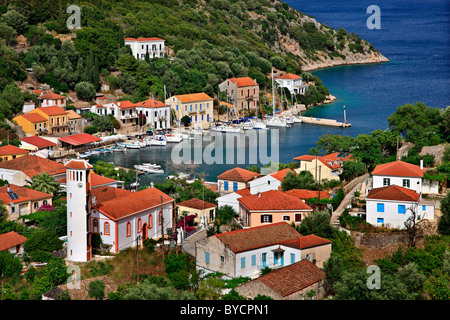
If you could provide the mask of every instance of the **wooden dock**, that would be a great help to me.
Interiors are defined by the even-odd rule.
[[[332,119],[317,118],[311,117],[299,116],[300,119],[301,117],[302,123],[320,125],[330,126],[337,127],[342,127],[346,128],[347,127],[351,127],[351,124],[349,123],[340,122],[336,120]]]

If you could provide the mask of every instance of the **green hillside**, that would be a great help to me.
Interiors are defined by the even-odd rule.
[[[166,85],[168,94],[182,94],[202,91],[212,96],[217,96],[219,83],[229,77],[249,76],[257,80],[263,90],[270,92],[271,83],[269,75],[272,67],[299,75],[315,61],[338,60],[342,63],[359,55],[364,57],[380,55],[372,45],[343,29],[335,30],[320,24],[312,18],[279,1],[257,0],[244,1],[224,0],[164,0],[150,1],[138,0],[118,1],[110,0],[82,1],[0,0],[0,51],[6,59],[0,63],[0,91],[11,81],[23,81],[26,77],[25,68],[33,68],[33,75],[39,82],[50,84],[57,91],[67,92],[74,89],[79,82],[89,82],[99,91],[101,80],[110,85],[111,89],[122,89],[127,98],[135,101],[142,100],[153,94],[157,99],[163,99],[163,86]],[[124,37],[159,37],[165,40],[172,53],[172,57],[137,62],[124,45]],[[315,81],[315,87],[311,87],[305,96],[298,96],[299,101],[310,105],[323,101],[328,92],[319,79],[307,73],[303,76]],[[81,7],[81,20],[82,28],[73,33],[66,26],[66,21],[70,14],[65,12],[69,4],[75,4]],[[29,47],[26,53],[19,53],[11,49],[15,44],[15,36],[21,34],[26,37]],[[89,101],[92,97],[91,85],[78,85],[79,97]]]

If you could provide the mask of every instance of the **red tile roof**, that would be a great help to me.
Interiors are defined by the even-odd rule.
[[[45,148],[47,147],[56,146],[56,143],[54,143],[46,139],[42,138],[38,136],[32,136],[28,137],[20,138],[20,140],[32,145],[36,146],[39,149]]]
[[[341,167],[343,163],[344,162],[349,160],[352,158],[352,154],[348,153],[344,153],[336,152],[334,153],[328,154],[323,156],[305,155],[294,158],[294,160],[306,161],[310,162],[316,159],[321,162],[329,168],[332,169],[336,169]]]
[[[86,160],[82,160],[74,159],[75,160],[70,160],[65,166],[65,168],[70,169],[75,169],[86,170],[92,168],[93,166],[89,164]]]
[[[303,77],[290,73],[285,73],[285,74],[275,79],[280,79],[284,80],[282,79],[291,80],[300,79]]]
[[[304,155],[294,158],[294,160],[307,161],[311,161],[317,158],[319,158],[319,156],[311,155]]]
[[[288,172],[296,173],[291,169],[289,168],[285,168],[287,169],[280,170],[274,173],[270,174],[271,176],[280,181],[283,181],[284,178]]]
[[[420,166],[415,165],[401,161],[395,161],[389,163],[378,165],[375,168],[372,172],[372,175],[401,176],[414,177],[422,177],[426,169],[420,169]]]
[[[250,190],[250,188],[249,187],[235,191],[235,193],[241,196],[246,196],[251,195]]]
[[[236,83],[237,87],[255,86],[256,84],[254,80],[249,77],[240,77],[238,78],[233,78],[227,79],[230,81],[234,83]]]
[[[132,192],[127,190],[119,188],[112,187],[106,186],[101,187],[95,188],[91,190],[92,200],[93,202],[95,196],[95,204],[100,203],[101,203],[114,199],[128,196],[128,195]]]
[[[9,186],[9,190],[17,194],[18,198],[19,199],[11,200],[8,195],[8,187],[7,185],[0,187],[0,197],[4,204],[8,204],[12,201],[14,203],[18,203],[26,201],[34,201],[46,199],[51,199],[52,195],[25,187],[21,187],[17,185],[11,184]]]
[[[123,101],[118,101],[114,103],[119,106],[120,109],[129,109],[136,108],[137,105],[130,101],[127,100]]]
[[[40,110],[46,114],[50,116],[59,115],[63,115],[67,114],[67,111],[58,106],[47,106],[49,107],[44,107],[36,108],[36,110]]]
[[[168,106],[164,103],[160,101],[152,99],[149,99],[144,101],[136,103],[136,106],[140,107],[149,108],[158,108],[164,107]]]
[[[303,236],[297,239],[283,241],[282,244],[291,247],[302,249],[310,248],[323,245],[327,245],[332,243],[332,241],[315,235],[314,234],[310,234],[310,235]]]
[[[197,93],[180,95],[173,96],[180,100],[181,103],[188,103],[192,102],[201,101],[211,100],[214,98],[212,98],[205,93],[201,92],[203,93]]]
[[[15,170],[24,172],[28,176],[31,178],[40,173],[47,172],[51,175],[62,173],[66,170],[63,164],[47,159],[37,156],[28,154],[24,156],[13,159],[6,161],[0,162],[0,168]]]
[[[66,99],[67,97],[50,92],[51,93],[44,94],[38,97],[38,99],[57,100],[55,99]]]
[[[390,186],[372,189],[367,196],[366,199],[388,200],[403,201],[412,202],[416,202],[420,199],[420,195],[413,190],[402,187],[395,185],[390,185]]]
[[[23,118],[27,120],[32,123],[46,122],[48,120],[41,115],[37,113],[26,113],[28,114],[19,115]]]
[[[254,179],[255,178],[261,176],[260,174],[255,172],[238,167],[234,168],[226,171],[218,176],[217,178],[222,180],[226,180],[243,182],[247,182]]]
[[[24,243],[27,239],[27,238],[14,231],[9,231],[11,232],[5,233],[0,235],[0,251],[4,251],[16,246]]]
[[[296,197],[300,199],[304,200],[312,198],[318,198],[319,196],[319,191],[314,190],[298,189],[294,189],[290,190],[284,192],[287,194]],[[320,198],[322,199],[326,199],[330,196],[329,195],[327,191],[320,191]]]
[[[217,207],[217,205],[209,202],[204,201],[199,199],[194,198],[189,200],[178,203],[177,202],[177,206],[182,206],[195,209],[207,209]]]
[[[1,147],[0,148],[0,156],[7,155],[13,155],[24,154],[28,154],[30,151],[22,149],[18,147],[11,145],[6,145]]]
[[[109,184],[115,183],[119,182],[113,179],[109,178],[108,178],[98,174],[92,171],[90,171],[91,187],[92,188],[100,187],[101,186],[105,186]],[[67,181],[65,176],[64,178],[57,180],[57,182],[65,184]]]
[[[98,204],[93,207],[114,220],[118,220],[133,214],[147,210],[156,207],[161,206],[161,195],[162,197],[162,202],[165,203],[173,202],[174,199],[156,188],[148,188],[135,192],[131,192],[125,197],[121,197],[113,199]]]
[[[70,144],[74,146],[78,146],[102,140],[99,138],[86,133],[81,133],[83,134],[79,134],[58,138],[58,140]]]
[[[260,281],[283,297],[287,296],[302,290],[318,282],[326,277],[325,272],[306,259],[305,259],[285,267],[274,270],[252,281]]]
[[[155,37],[149,38],[136,38],[129,37],[125,38],[125,41],[164,41],[163,39]]]
[[[238,202],[244,206],[247,209],[251,211],[312,211],[312,208],[298,198],[287,194],[281,191],[275,190],[272,190],[252,195],[244,196],[238,199]]]
[[[302,236],[292,226],[285,222],[280,222],[267,225],[250,228],[246,229],[242,229],[215,235],[215,237],[226,245],[231,250],[236,253],[259,248],[276,244],[278,244],[284,241],[298,239]]]

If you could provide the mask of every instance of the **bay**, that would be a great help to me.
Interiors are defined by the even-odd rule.
[[[337,29],[341,27],[372,43],[390,62],[378,64],[340,66],[314,71],[337,99],[334,103],[309,109],[303,115],[344,121],[343,109],[345,105],[347,121],[353,125],[349,128],[339,128],[301,124],[295,124],[290,128],[279,128],[279,162],[287,163],[293,161],[294,157],[307,153],[310,148],[314,146],[319,137],[324,134],[336,134],[354,136],[363,133],[369,133],[376,129],[388,129],[387,117],[399,106],[408,103],[422,102],[429,106],[444,108],[450,104],[450,37],[448,36],[450,27],[450,7],[448,1],[442,0],[419,1],[415,0],[377,1],[355,0],[342,1],[324,0],[286,0],[289,5],[313,17],[320,22]],[[129,150],[125,153],[108,154],[90,158],[92,164],[99,160],[114,163],[118,166],[132,168],[136,164],[148,162],[160,164],[166,169],[166,176],[181,168],[172,165],[172,150],[175,146],[170,144],[166,147],[150,147],[139,150]],[[219,174],[236,166],[245,167],[252,164],[247,162],[243,164],[203,164],[186,167],[181,171],[193,172],[197,176],[204,175],[206,181],[216,181]],[[366,22],[370,15],[365,11],[369,5],[378,5],[381,13],[381,29],[367,29]],[[148,185],[152,182],[162,182],[164,175],[140,175],[139,179],[140,185]],[[210,145],[211,141],[205,140],[202,147]],[[235,148],[235,152],[249,151]],[[182,143],[194,143],[190,140]]]

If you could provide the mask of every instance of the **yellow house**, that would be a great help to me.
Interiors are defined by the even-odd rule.
[[[0,148],[0,157],[2,161],[6,161],[20,157],[28,154],[30,152],[27,150],[25,150],[12,145],[6,145],[1,147]]]
[[[196,93],[192,94],[176,95],[169,98],[164,102],[168,105],[175,111],[176,117],[179,122],[185,116],[189,116],[191,120],[191,127],[205,129],[209,128],[212,122],[214,122],[213,116],[214,112],[213,102],[213,98],[209,97],[206,93]]]
[[[341,153],[337,152],[322,156],[308,155],[302,155],[293,159],[299,161],[299,168],[293,170],[298,174],[302,171],[306,171],[310,172],[313,176],[315,181],[324,180],[322,179],[333,180],[340,180],[339,174],[342,174],[342,165],[344,162],[352,159],[352,154],[348,153]]]
[[[178,214],[180,217],[183,213],[187,216],[191,215],[195,215],[194,222],[199,224],[203,218],[206,223],[211,223],[215,218],[215,212],[217,205],[209,202],[204,201],[199,199],[194,198],[189,200],[177,203]]]
[[[48,122],[47,118],[46,118],[41,115],[37,113],[28,113],[22,115],[16,116],[13,120],[20,126],[21,126],[25,133],[29,136],[33,136],[48,132]]]
[[[61,108],[57,106],[50,106],[48,107],[42,107],[31,110],[28,114],[32,113],[36,113],[47,119],[47,123],[49,132],[49,134],[62,133],[69,133],[69,116],[68,112]]]

